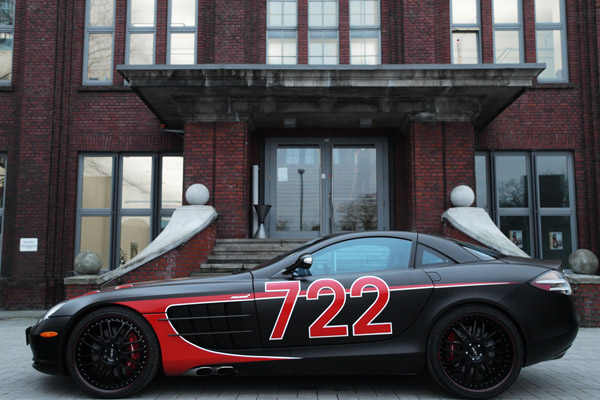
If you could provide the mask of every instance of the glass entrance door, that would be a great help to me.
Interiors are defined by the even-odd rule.
[[[279,238],[308,238],[348,231],[381,230],[389,229],[389,214],[387,204],[388,190],[386,174],[387,169],[386,140],[312,139],[309,143],[304,139],[269,139],[266,144],[265,193],[265,203],[273,205],[267,221],[270,237]]]

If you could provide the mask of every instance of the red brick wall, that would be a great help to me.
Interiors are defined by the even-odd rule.
[[[215,223],[214,223],[182,245],[131,271],[115,280],[105,283],[107,287],[138,282],[171,279],[176,278],[189,277],[193,271],[199,269],[200,265],[206,261],[214,246],[216,235]],[[94,285],[66,285],[66,298],[70,298],[84,294],[92,290],[100,289]]]
[[[571,284],[573,288],[573,293],[576,307],[581,319],[581,327],[600,327],[600,284]]]
[[[409,156],[412,174],[411,187],[405,189],[411,191],[411,200],[407,201],[412,207],[412,217],[410,221],[410,229],[420,232],[440,235],[443,233],[441,219],[442,212],[452,206],[449,199],[452,189],[459,185],[467,185],[474,188],[474,131],[471,123],[430,123],[416,122],[411,124],[410,145]]]
[[[210,194],[209,204],[215,207],[220,216],[217,226],[217,236],[223,238],[244,238],[248,236],[249,201],[249,191],[250,167],[248,163],[248,128],[245,122],[233,123],[192,123],[186,124],[185,133],[186,137],[184,152],[184,188],[196,183],[204,184],[209,190]]]

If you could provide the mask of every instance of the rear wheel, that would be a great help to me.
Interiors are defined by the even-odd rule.
[[[442,316],[433,327],[428,340],[428,369],[435,380],[443,387],[455,395],[475,399],[483,399],[495,396],[507,389],[519,375],[523,358],[523,345],[518,331],[515,326],[505,315],[490,307],[474,305],[460,307]]]
[[[77,324],[68,341],[66,356],[69,371],[80,386],[95,397],[106,398],[117,398],[129,396],[144,388],[156,375],[159,364],[159,346],[152,328],[139,314],[124,308],[111,307],[94,311]]]

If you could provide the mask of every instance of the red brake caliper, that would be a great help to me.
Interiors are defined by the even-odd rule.
[[[452,361],[455,357],[455,353],[456,345],[455,343],[449,343],[450,346],[449,347],[450,351],[447,358],[447,362],[448,362]],[[448,335],[447,340],[450,342],[454,342],[455,340],[455,336],[454,332],[450,332]]]
[[[129,350],[131,353],[130,358],[135,361],[137,361],[141,356],[141,354],[137,351],[140,347],[139,343],[131,343],[139,340],[138,336],[133,332],[131,332],[128,337],[127,342],[132,344],[129,345]],[[127,360],[126,363],[127,366],[132,369],[136,369],[136,363],[130,360]],[[131,371],[128,371],[127,375],[131,375]]]

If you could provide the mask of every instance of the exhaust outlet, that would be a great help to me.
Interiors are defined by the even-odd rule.
[[[203,376],[201,377],[209,376],[215,373],[215,370],[211,367],[198,367],[195,372],[197,376]]]
[[[235,372],[235,368],[231,366],[224,366],[216,368],[216,374],[220,376],[229,375],[233,375]]]

